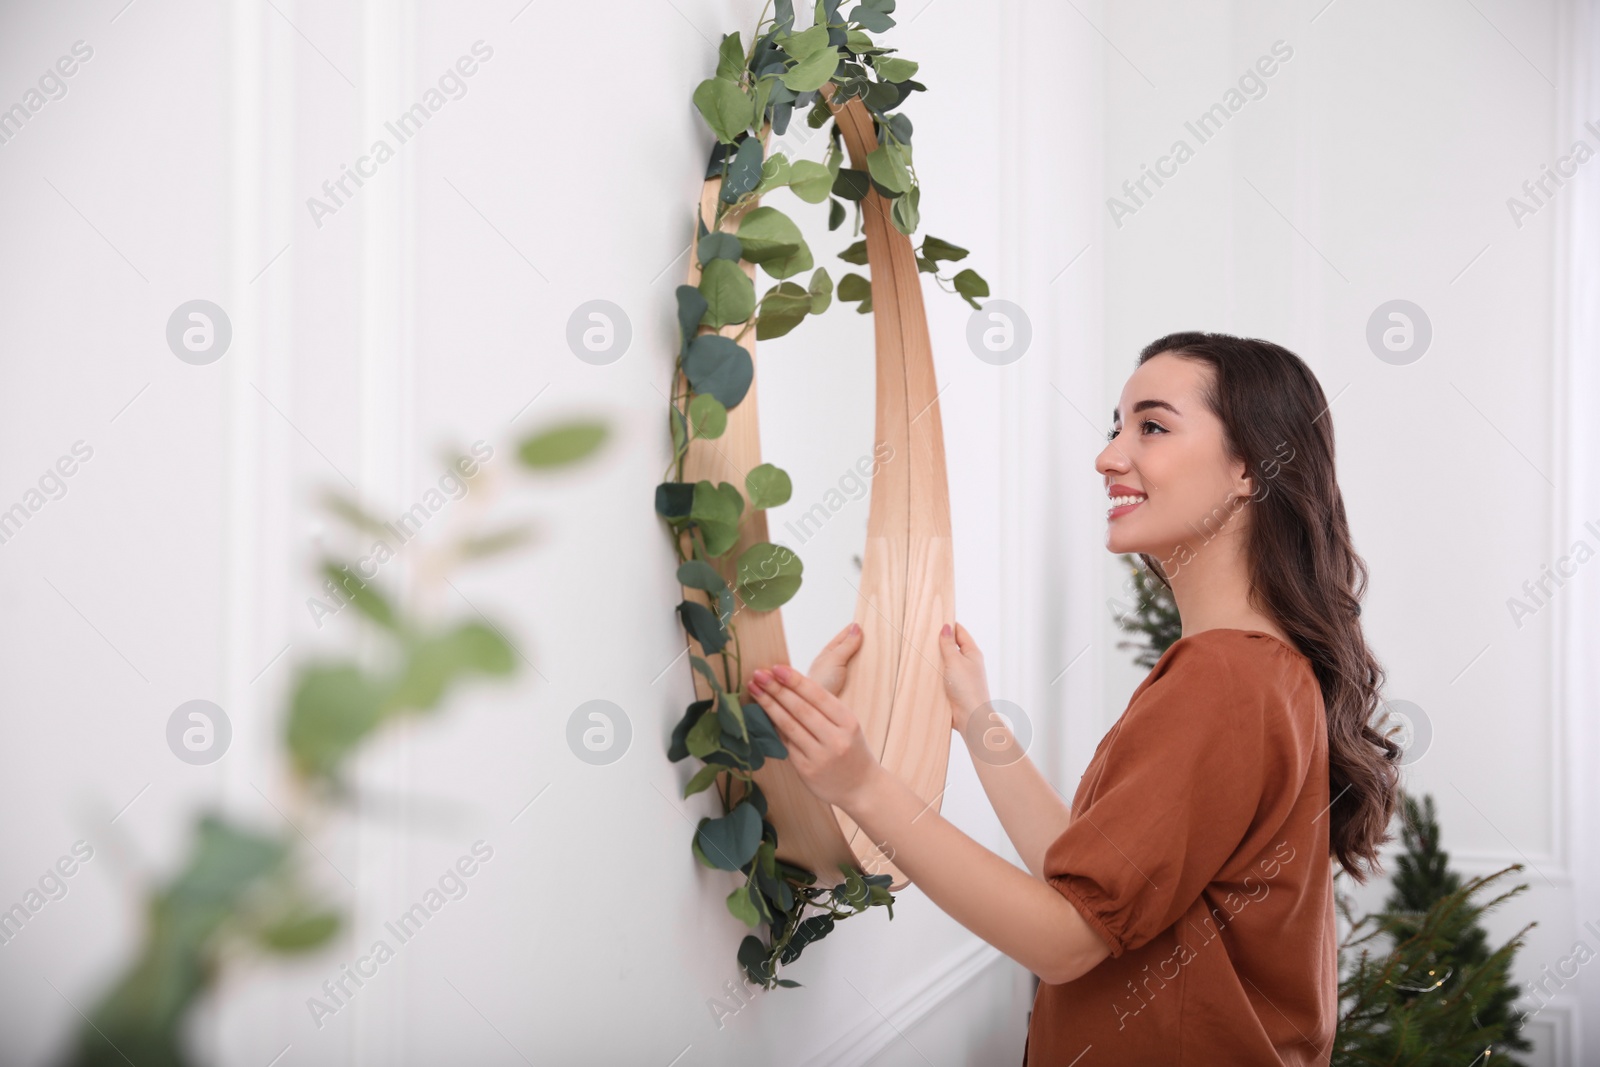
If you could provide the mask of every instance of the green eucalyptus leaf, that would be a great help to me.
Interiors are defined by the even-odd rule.
[[[784,34],[775,26],[772,32],[758,39],[749,66],[752,73],[758,80],[766,75],[780,73],[787,64],[789,57],[778,47],[777,39]]]
[[[852,272],[844,275],[839,281],[837,289],[837,296],[842,301],[852,302],[869,299],[871,294],[870,282],[865,278]]]
[[[226,920],[244,898],[263,879],[279,870],[289,856],[289,847],[283,838],[265,836],[229,824],[210,813],[200,817],[188,863],[164,892],[155,899],[155,911],[179,928],[172,931],[174,939],[185,943],[180,947],[201,955],[204,940]]]
[[[326,664],[307,668],[299,675],[292,699],[287,729],[287,746],[297,768],[302,774],[330,776],[347,753],[383,720],[385,709],[385,689],[353,664]]]
[[[760,130],[765,122],[770,100],[775,87],[782,87],[779,81],[780,71],[769,76],[758,77],[754,85],[754,95],[752,128]]]
[[[780,606],[792,598],[801,585],[803,566],[798,556],[784,546],[763,542],[752,545],[741,554],[738,561],[736,583],[740,596],[749,607],[757,611],[768,611]]]
[[[700,82],[693,94],[693,102],[711,130],[722,142],[731,144],[748,129],[752,115],[753,103],[749,95],[736,83],[723,78],[713,77]]]
[[[716,654],[722,651],[730,637],[722,627],[716,614],[703,604],[686,599],[677,604],[677,610],[685,630],[698,641],[707,654]]]
[[[858,54],[870,53],[876,50],[873,41],[864,31],[850,28],[847,32],[845,46],[851,53]]]
[[[713,593],[718,593],[725,588],[725,583],[718,571],[704,560],[692,559],[681,564],[676,573],[677,582],[683,586]]]
[[[908,81],[918,70],[918,63],[909,60],[887,56],[880,55],[872,57],[872,64],[882,78],[890,82],[897,83]]]
[[[762,463],[748,472],[745,479],[747,495],[752,509],[761,509],[775,507],[787,502],[792,496],[792,484],[789,475],[783,470],[770,463]]]
[[[700,768],[685,786],[682,794],[685,799],[711,786],[724,769],[716,765],[709,764]]]
[[[710,699],[694,701],[689,705],[684,715],[674,729],[668,751],[669,762],[678,762],[686,758],[691,754],[687,746],[688,734],[714,702]]]
[[[714,691],[720,691],[723,683],[707,660],[691,653],[690,658],[693,669],[703,675],[707,681],[709,687]]]
[[[753,379],[754,368],[749,353],[731,338],[716,334],[703,334],[693,339],[683,359],[683,368],[693,390],[698,393],[711,393],[727,409],[735,408],[746,394]],[[713,263],[726,263],[720,260]]]
[[[846,200],[861,201],[870,189],[868,172],[850,168],[841,168],[836,176],[832,191],[834,195]]]
[[[958,293],[970,304],[976,309],[982,309],[976,298],[989,296],[990,292],[987,282],[972,269],[968,268],[958,273],[952,280]]]
[[[527,524],[518,524],[499,529],[493,532],[464,537],[457,542],[457,550],[462,557],[468,559],[479,559],[500,553],[527,543],[533,537],[533,527]]]
[[[788,183],[792,191],[802,200],[808,203],[816,204],[828,199],[833,185],[833,177],[826,165],[810,160],[803,160],[793,163],[788,179]]]
[[[741,258],[741,246],[736,235],[728,232],[708,233],[697,241],[697,252],[699,263],[703,266],[712,260],[721,259],[737,261]],[[693,292],[698,293],[696,288],[684,286]],[[699,324],[698,316],[694,323]],[[700,312],[703,317],[704,308]]]
[[[691,839],[692,850],[695,857],[704,867],[715,870],[720,868],[710,860],[704,853],[700,846],[698,835]]]
[[[656,489],[656,513],[663,518],[688,518],[694,503],[694,486],[687,482],[662,482]]]
[[[753,743],[767,757],[779,759],[788,758],[788,751],[770,718],[759,703],[745,703],[743,707],[744,718]]]
[[[329,941],[337,932],[341,923],[341,917],[337,912],[327,911],[315,913],[297,913],[279,919],[260,931],[259,938],[264,947],[282,953],[292,953],[305,951],[319,947]]]
[[[952,244],[930,235],[924,237],[921,247],[922,254],[931,260],[936,261],[944,260],[951,261],[957,261],[966,257],[970,252],[966,249]]]
[[[858,265],[867,265],[869,261],[866,240],[860,239],[838,254],[838,258],[845,262]],[[841,299],[851,299],[845,297],[841,294]]]
[[[684,284],[676,288],[678,318],[682,337],[680,347],[680,352],[684,351],[697,333],[699,324],[707,308],[706,299],[697,287]]]
[[[689,405],[690,416],[693,421],[695,437],[711,439],[720,437],[726,429],[727,421],[727,410],[712,394],[702,393],[694,396]]]
[[[749,928],[756,928],[763,919],[756,905],[752,900],[750,891],[751,887],[748,883],[742,883],[731,892],[726,899],[728,909],[732,915],[740,920]]]
[[[873,32],[885,32],[895,26],[895,21],[885,13],[866,4],[860,4],[852,10],[849,16],[849,21],[860,25]]]
[[[676,482],[662,482],[656,487],[655,508],[658,514],[669,519],[689,519],[694,497],[694,485],[690,483]]]
[[[525,467],[541,470],[568,465],[588,457],[606,440],[608,433],[606,425],[600,421],[582,420],[551,427],[525,438],[518,447],[518,457]]]
[[[870,152],[867,159],[869,172],[872,179],[895,194],[905,194],[911,187],[911,180],[903,158],[896,145],[890,144],[884,144]]]
[[[841,58],[835,46],[827,46],[817,51],[789,68],[781,77],[784,85],[797,93],[818,89],[832,79],[839,66]]]
[[[742,75],[745,62],[745,54],[740,35],[736,32],[724,35],[719,50],[719,56],[716,77],[737,83]]]
[[[697,837],[706,856],[719,867],[726,870],[736,871],[755,854],[761,839],[761,817],[754,807],[742,801],[727,815],[718,819],[703,819],[697,830]]]
[[[826,27],[822,25],[815,25],[802,32],[790,34],[778,39],[777,44],[788,56],[797,61],[802,61],[817,53],[828,45],[829,36]]]
[[[750,738],[743,714],[742,706],[727,693],[719,691],[717,695],[717,713],[724,746],[731,740],[742,743],[747,751]]]
[[[762,158],[763,148],[759,137],[745,136],[729,164],[729,168],[719,195],[722,202],[732,204],[756,188],[761,179],[763,164]]]
[[[669,408],[669,421],[673,444],[673,458],[674,462],[686,452],[688,437],[687,419],[681,409],[675,405]],[[657,505],[659,510],[661,500],[658,489]]]
[[[769,206],[761,206],[747,213],[740,222],[738,233],[746,260],[760,264],[770,276],[780,280],[810,269],[814,266],[809,248],[795,223],[782,212]]]
[[[700,323],[715,329],[733,323],[740,323],[749,319],[755,308],[755,296],[754,283],[737,260],[721,258],[711,260],[703,269],[699,287],[707,302],[707,308]],[[691,354],[703,338],[697,338],[690,345]]]
[[[919,208],[920,196],[920,186],[913,186],[907,194],[894,201],[891,211],[891,219],[900,232],[908,236],[916,230],[920,220]]]
[[[830,199],[830,211],[828,227],[830,231],[835,230],[845,221],[847,213],[842,203],[836,199]]]
[[[808,287],[809,309],[811,314],[820,314],[826,311],[831,303],[833,288],[832,280],[825,268],[819,267],[813,274]]]
[[[789,103],[773,103],[772,108],[771,133],[777,136],[782,136],[786,131],[792,116],[793,105]],[[774,90],[787,88],[778,83]]]
[[[389,630],[397,631],[401,628],[399,619],[393,607],[370,582],[365,581],[345,567],[328,560],[322,564],[322,574],[333,582],[342,595],[365,616]]]
[[[722,732],[718,715],[707,710],[700,713],[685,735],[685,746],[689,754],[704,759],[716,751],[720,743]],[[708,709],[713,705],[715,701],[704,701]]]
[[[834,929],[835,917],[830,912],[807,917],[799,923],[794,935],[781,953],[780,961],[785,967],[799,958],[805,947],[825,937]],[[811,875],[813,882],[816,876]]]
[[[779,152],[769,157],[762,165],[760,182],[757,188],[758,194],[764,194],[773,189],[790,184],[791,165],[785,153]]]
[[[863,101],[869,110],[880,114],[888,112],[901,101],[903,94],[900,84],[886,81],[874,82],[868,87]]]
[[[801,322],[809,312],[812,304],[809,293],[794,282],[784,281],[775,286],[763,296],[757,321],[757,340],[765,340],[785,335]]]
[[[367,512],[351,498],[330,489],[323,494],[322,503],[325,508],[357,529],[380,537],[389,536],[388,528],[378,519]]]
[[[690,517],[700,530],[705,541],[707,553],[714,557],[722,555],[737,541],[739,533],[739,520],[742,513],[744,501],[737,488],[724,481],[715,487],[708,479],[695,483],[694,500]]]
[[[391,699],[399,707],[430,711],[440,703],[447,688],[454,682],[471,673],[508,674],[514,666],[513,652],[502,636],[486,625],[474,622],[462,625],[446,632],[416,641],[409,648],[406,662]]]

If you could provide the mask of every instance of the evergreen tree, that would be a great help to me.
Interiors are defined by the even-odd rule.
[[[1507,1004],[1517,991],[1508,981],[1513,958],[1532,922],[1505,944],[1476,962],[1461,959],[1458,946],[1475,941],[1472,933],[1485,913],[1528,888],[1525,882],[1482,903],[1475,899],[1482,890],[1523,866],[1517,864],[1458,885],[1437,899],[1423,912],[1381,912],[1354,919],[1348,896],[1337,894],[1338,909],[1352,928],[1340,946],[1340,1015],[1330,1067],[1457,1067],[1502,1062],[1498,1053],[1530,1047],[1517,1031],[1521,1018],[1490,1018],[1492,1005]]]
[[[1133,600],[1115,598],[1110,602],[1116,623],[1125,632],[1139,636],[1141,640],[1119,641],[1118,649],[1138,649],[1134,662],[1147,669],[1153,668],[1160,657],[1181,635],[1181,620],[1170,590],[1144,564],[1140,556],[1133,554],[1123,554],[1120,558],[1130,571],[1122,592]]]
[[[1384,911],[1356,924],[1373,931],[1355,943],[1364,943],[1384,933],[1392,950],[1365,972],[1357,965],[1341,988],[1341,1002],[1349,997],[1352,1006],[1340,1024],[1340,1045],[1382,1055],[1334,1062],[1432,1064],[1476,1062],[1448,1056],[1495,1054],[1495,1061],[1522,1067],[1509,1053],[1533,1048],[1522,1033],[1522,1014],[1513,1007],[1521,989],[1509,980],[1513,956],[1532,922],[1498,950],[1490,950],[1487,932],[1478,921],[1480,915],[1527,888],[1523,883],[1480,906],[1471,897],[1508,872],[1522,870],[1520,863],[1463,885],[1461,877],[1449,869],[1431,795],[1420,800],[1402,792],[1402,844]],[[1369,962],[1367,950],[1361,952],[1361,966]],[[1348,919],[1348,901],[1340,901]]]

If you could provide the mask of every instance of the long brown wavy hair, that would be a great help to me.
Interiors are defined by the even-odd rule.
[[[1385,672],[1368,647],[1358,618],[1368,576],[1366,564],[1354,551],[1335,471],[1334,432],[1325,394],[1309,367],[1296,354],[1268,341],[1217,333],[1179,332],[1158,339],[1140,351],[1139,364],[1163,352],[1204,363],[1213,370],[1203,401],[1222,423],[1230,457],[1245,464],[1256,480],[1247,552],[1253,605],[1277,621],[1311,663],[1324,697],[1328,735],[1330,797],[1330,854],[1358,884],[1380,867],[1378,848],[1394,836],[1387,830],[1398,801],[1400,745],[1373,728]],[[1146,567],[1170,590],[1170,584],[1154,557],[1139,553]]]

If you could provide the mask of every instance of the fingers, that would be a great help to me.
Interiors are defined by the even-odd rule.
[[[860,629],[858,623],[852,622],[838,632],[833,639],[830,640],[827,647],[834,647],[843,643],[850,639],[860,635]]]
[[[781,703],[764,687],[759,684],[760,672],[755,676],[750,685],[751,695],[767,714],[779,732],[786,746],[806,756],[811,756],[817,751],[821,742]],[[772,687],[781,690],[779,686]]]
[[[981,658],[982,654],[976,642],[964,626],[956,622],[949,633],[941,632],[941,648],[951,653],[958,653],[963,656]]]
[[[862,632],[858,624],[852,622],[838,633],[823,648],[814,661],[814,666],[822,664],[836,658],[840,661],[848,661],[859,647]]]
[[[838,633],[829,643],[826,649],[838,652],[842,660],[849,660],[858,648],[862,637],[862,631],[857,623],[853,622]]]
[[[847,729],[854,716],[831,692],[817,682],[785,665],[778,664],[771,669],[772,678],[769,687],[787,710],[810,728],[812,733],[819,738],[829,732],[830,725]]]

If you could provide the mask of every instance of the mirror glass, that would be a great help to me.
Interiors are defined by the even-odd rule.
[[[875,337],[873,313],[858,313],[859,302],[844,303],[837,296],[838,283],[847,272],[869,277],[868,267],[844,262],[837,256],[858,240],[855,205],[846,200],[847,216],[836,230],[828,231],[829,203],[808,204],[783,188],[769,193],[762,200],[793,218],[808,243],[816,267],[823,267],[835,284],[834,300],[822,315],[805,317],[788,335],[756,342],[758,400],[762,459],[788,471],[794,488],[789,502],[767,511],[769,539],[798,553],[804,567],[800,590],[781,610],[791,664],[804,672],[824,645],[854,618],[868,522],[872,476],[879,467],[875,453]],[[806,129],[804,116],[797,113],[784,138],[771,140],[768,153],[782,151],[793,161],[798,158],[825,160],[827,133]],[[757,298],[777,283],[758,267]],[[813,272],[808,270],[788,280],[806,288]]]

